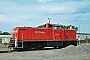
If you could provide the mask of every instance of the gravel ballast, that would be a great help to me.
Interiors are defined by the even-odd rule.
[[[90,44],[83,44],[81,45],[75,46],[71,45],[67,47],[60,49],[54,49],[46,50],[42,50],[28,51],[17,52],[7,53],[1,53],[0,56],[0,60],[84,60],[84,59],[89,57],[90,55]]]

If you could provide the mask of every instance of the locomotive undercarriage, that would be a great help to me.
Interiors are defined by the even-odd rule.
[[[71,45],[77,46],[77,41],[76,40],[74,41],[24,41],[26,40],[22,41],[17,41],[17,45],[15,45],[15,40],[12,40],[11,43],[11,47],[13,47],[13,49],[18,50],[27,50],[40,49],[44,49],[44,47],[48,47],[61,48]]]

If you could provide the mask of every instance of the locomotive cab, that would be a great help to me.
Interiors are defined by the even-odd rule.
[[[48,23],[44,25],[46,29],[47,28],[53,28],[57,30],[62,30],[63,28],[64,30],[63,25],[57,24],[50,24]]]

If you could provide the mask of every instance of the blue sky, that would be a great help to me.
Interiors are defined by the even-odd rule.
[[[48,18],[51,18],[51,23],[57,23],[59,22],[60,24],[67,25],[73,25],[78,27],[80,24],[80,31],[83,33],[90,33],[90,26],[89,28],[90,24],[90,0],[0,0],[0,30],[4,31],[8,31],[11,32],[14,27],[19,26],[34,26],[34,27],[39,25],[44,24],[48,22]]]

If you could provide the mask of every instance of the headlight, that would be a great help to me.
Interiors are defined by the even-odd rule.
[[[18,31],[19,30],[14,31],[17,33]]]

